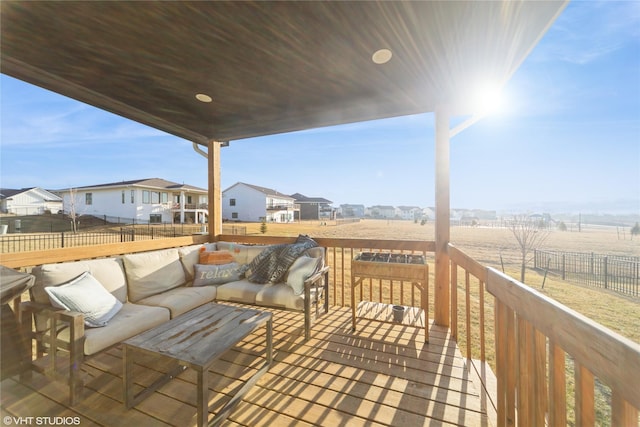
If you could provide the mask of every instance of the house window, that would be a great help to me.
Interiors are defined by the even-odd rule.
[[[160,214],[150,214],[150,218],[149,222],[153,224],[157,224],[162,223],[162,215]]]
[[[236,206],[236,200],[237,199],[234,198],[230,199],[229,204],[230,202],[230,206]]]
[[[88,205],[92,205],[92,193],[86,193],[85,196],[85,204]]]
[[[160,203],[160,193],[158,192],[151,192],[151,202],[152,204],[156,204]]]
[[[165,204],[168,203],[168,193],[164,192],[162,193],[161,194],[161,203]]]
[[[238,219],[238,214],[237,212],[233,212],[231,216],[232,216],[232,219]]]
[[[125,204],[125,192],[126,191],[122,190],[121,199],[121,203],[124,204]]]
[[[132,204],[134,203],[134,199],[135,191],[133,190],[131,190],[131,195],[130,193],[131,198],[131,202]]]

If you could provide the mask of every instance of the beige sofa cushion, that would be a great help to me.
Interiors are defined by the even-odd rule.
[[[304,311],[304,294],[300,295],[295,295],[293,289],[285,283],[279,283],[277,284],[273,284],[263,285],[263,289],[258,292],[256,296],[255,304],[261,306],[270,307],[291,309],[300,311]],[[315,301],[315,288],[311,287],[311,301]]]
[[[252,283],[245,279],[243,280],[232,282],[217,286],[217,301],[230,301],[251,304],[255,304],[256,295],[265,285]]]
[[[215,300],[217,295],[216,286],[206,286],[204,287],[178,287],[159,294],[154,295],[140,300],[136,303],[146,305],[164,307],[170,310],[171,314],[171,318],[174,318],[204,304]]]
[[[293,289],[295,295],[302,295],[304,292],[304,281],[320,270],[321,259],[304,255],[297,258],[287,272],[285,279],[285,283]]]
[[[177,249],[166,249],[134,254],[123,255],[123,260],[127,279],[129,300],[132,302],[136,302],[142,299],[180,286],[186,284],[186,276]]]
[[[199,244],[178,248],[178,251],[180,259],[186,274],[187,281],[193,280],[194,276],[194,267],[199,261],[199,256],[201,248],[204,247],[208,251],[212,251],[217,250],[216,243],[207,243],[203,244]]]
[[[159,325],[171,319],[169,310],[163,307],[158,307],[134,304],[130,303],[125,303],[120,311],[112,318],[107,326],[100,328],[85,328],[84,355],[91,355]],[[69,328],[66,328],[59,333],[58,338],[66,342],[69,342]]]
[[[34,301],[38,303],[49,304],[49,298],[43,287],[50,286],[58,286],[67,282],[87,271],[107,290],[121,302],[123,303],[127,301],[127,283],[121,258],[107,258],[100,259],[61,263],[57,264],[45,264],[34,268],[32,272],[36,278],[35,284],[32,290]]]

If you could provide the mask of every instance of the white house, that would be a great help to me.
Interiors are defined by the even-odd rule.
[[[395,207],[387,205],[377,205],[366,208],[366,214],[372,218],[383,219],[381,218],[388,219],[392,219],[396,217],[396,211]]]
[[[32,188],[16,189],[0,189],[0,211],[4,213],[9,213],[19,215],[39,215],[48,212],[54,214],[63,209],[63,201],[61,197],[47,190],[37,187]]]
[[[340,215],[344,218],[363,218],[365,215],[365,206],[361,204],[341,204],[338,210]]]
[[[422,209],[416,206],[397,206],[397,212],[401,219],[406,220],[412,220],[421,219],[422,215]]]
[[[281,193],[275,190],[254,185],[238,182],[222,192],[222,216],[223,220],[254,222],[259,222],[263,220],[270,222],[284,223],[293,222],[295,218],[299,215],[299,209],[295,202],[294,198]]]
[[[71,188],[58,191],[63,196],[64,212],[68,214],[74,210],[76,214],[83,215],[106,216],[108,220],[132,220],[143,223],[206,223],[208,212],[208,191],[202,188],[173,182],[158,178],[153,178]]]
[[[433,207],[426,207],[424,208],[423,208],[421,213],[422,217],[422,219],[428,220],[432,220],[432,222],[435,218],[435,208]]]

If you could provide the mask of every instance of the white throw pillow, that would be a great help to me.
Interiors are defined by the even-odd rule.
[[[287,275],[286,282],[293,290],[295,295],[301,295],[304,291],[304,281],[311,276],[317,271],[322,260],[321,258],[314,258],[307,256],[300,256],[295,261],[290,268]]]
[[[83,313],[85,325],[91,327],[99,327],[106,326],[108,322],[122,307],[122,303],[110,293],[88,271],[83,273],[79,276],[62,285],[45,287],[45,289],[53,306],[71,311]]]

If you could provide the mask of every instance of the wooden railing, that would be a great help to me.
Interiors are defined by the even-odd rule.
[[[192,244],[203,243],[208,240],[208,236],[204,235],[194,235],[190,236],[130,242],[104,244],[98,245],[25,252],[7,253],[0,253],[0,264],[11,268],[22,269],[43,264],[80,260],[112,256],[174,247],[185,246]]]
[[[613,426],[638,426],[638,410],[640,401],[640,345],[618,335],[519,282],[491,268],[485,267],[450,244],[448,250],[451,263],[451,334],[458,342],[469,363],[470,372],[482,382],[482,405],[498,426],[513,425],[528,426],[547,425],[566,425],[568,414],[575,414],[575,425],[595,425],[594,400],[596,380],[611,389],[611,422]],[[326,248],[327,263],[331,266],[329,302],[337,306],[349,306],[351,302],[351,261],[359,251],[388,251],[422,254],[426,257],[435,250],[435,242],[350,239],[316,238],[317,243]],[[208,236],[195,235],[187,237],[0,255],[0,264],[17,269],[47,263],[93,258],[207,242]],[[375,301],[414,305],[421,300],[411,293],[411,285],[392,296],[380,290],[387,284],[374,282],[365,289],[365,297]],[[220,235],[217,239],[242,243],[265,244],[293,242],[295,237]],[[568,384],[575,380],[575,392]],[[567,382],[567,370],[573,373]],[[489,373],[495,371],[495,378]]]
[[[495,269],[484,267],[452,245],[448,245],[451,264],[451,334],[464,349],[470,366],[482,383],[483,406],[499,426],[565,426],[571,415],[575,426],[595,426],[609,419],[612,426],[639,426],[640,400],[640,345],[617,334]],[[600,416],[596,417],[596,390],[604,396],[599,408]],[[599,392],[604,388],[610,390],[610,403],[606,392]],[[495,372],[495,378],[487,372],[490,366]],[[459,270],[464,271],[464,278],[458,275]]]

